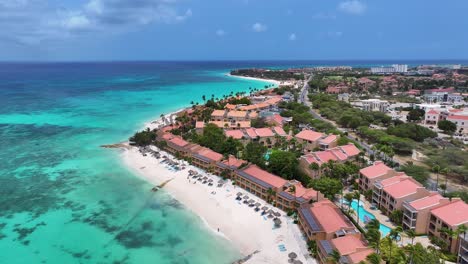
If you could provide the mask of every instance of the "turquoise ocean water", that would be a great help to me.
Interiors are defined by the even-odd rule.
[[[121,64],[0,65],[0,103],[0,161],[0,263],[229,263],[240,257],[239,252],[226,240],[215,235],[198,218],[164,192],[152,193],[150,185],[136,177],[122,165],[117,150],[103,149],[99,145],[124,141],[136,130],[142,127],[145,122],[188,105],[192,100],[202,102],[202,94],[208,97],[225,95],[232,91],[248,91],[249,87],[261,88],[267,83],[226,77],[222,66],[171,65],[129,63]]]
[[[248,91],[248,87],[261,88],[267,83],[223,76],[230,69],[245,67],[279,67],[325,65],[354,65],[389,64],[395,62],[333,62],[125,62],[103,63],[0,63],[0,263],[15,264],[58,263],[155,263],[159,264],[172,263],[230,263],[241,255],[227,240],[217,236],[205,227],[201,220],[164,192],[152,193],[150,185],[136,177],[120,163],[118,150],[102,149],[100,145],[124,141],[147,121],[189,105],[190,101],[202,102],[202,94],[208,98],[240,91]]]

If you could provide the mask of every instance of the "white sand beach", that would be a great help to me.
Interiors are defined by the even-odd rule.
[[[266,79],[250,77],[234,75],[229,74],[231,73],[226,73],[226,76],[235,78],[239,78],[243,79],[252,80],[264,81],[267,82],[272,83],[277,86],[278,86],[282,83],[281,82],[276,80],[270,79]]]
[[[228,181],[221,187],[216,187],[220,178],[212,175],[206,175],[213,179],[214,186],[209,186],[198,181],[195,185],[193,178],[187,179],[189,170],[195,170],[205,175],[204,171],[189,165],[183,170],[175,171],[169,169],[168,165],[150,155],[145,156],[133,147],[123,150],[122,156],[124,163],[133,170],[141,177],[154,185],[158,185],[165,181],[172,179],[162,188],[166,191],[200,217],[216,233],[223,235],[235,245],[243,255],[248,255],[257,250],[260,251],[245,263],[260,263],[288,263],[288,253],[293,252],[297,253],[298,259],[304,263],[316,263],[314,259],[309,257],[306,247],[306,243],[298,227],[286,214],[240,188],[233,185]],[[265,205],[277,212],[281,213],[280,219],[282,223],[280,228],[274,228],[273,219],[262,216],[260,212],[255,212],[253,208],[236,200],[237,192],[242,192],[261,204],[262,208]],[[280,251],[280,246],[284,246],[285,250]],[[162,155],[170,156],[161,151]]]

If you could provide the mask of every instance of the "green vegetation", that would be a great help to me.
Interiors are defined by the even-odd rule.
[[[450,169],[450,173],[446,176],[461,183],[468,183],[468,162],[466,162],[468,159],[468,152],[456,147],[449,147],[442,149],[425,145],[424,154],[429,157],[424,161],[428,166],[432,167],[434,164],[438,164],[442,168],[446,168]]]
[[[243,159],[247,160],[259,166],[260,167],[265,168],[265,162],[264,155],[267,151],[267,147],[257,142],[249,142],[245,147],[244,151],[243,152]]]
[[[295,154],[292,152],[278,150],[274,150],[270,155],[268,168],[271,172],[281,176],[289,180],[294,179],[298,172],[298,166],[299,162]]]
[[[230,154],[235,155],[240,151],[243,147],[241,142],[232,138],[227,138],[224,134],[222,129],[213,124],[207,124],[203,130],[203,134],[201,135],[194,133],[191,134],[191,141],[199,144],[205,147],[209,148],[226,156]]]
[[[457,128],[456,124],[447,120],[440,120],[437,125],[440,130],[444,131],[444,133],[452,135],[456,130]]]
[[[340,180],[327,177],[320,177],[322,178],[312,180],[310,186],[316,190],[322,193],[326,197],[331,200],[333,200],[335,195],[336,195],[342,191],[343,186]]]
[[[392,126],[387,129],[387,133],[391,135],[394,135],[401,138],[409,138],[414,140],[420,142],[427,138],[432,138],[437,137],[437,133],[425,127],[416,124],[408,123],[403,123],[405,124],[401,124],[394,126]]]
[[[425,111],[421,109],[411,109],[408,114],[407,116],[407,120],[410,121],[419,121],[423,119],[425,115]]]
[[[363,138],[367,140],[371,143],[374,143],[391,146],[395,153],[403,155],[407,155],[411,154],[416,145],[414,141],[410,139],[397,137],[392,135],[387,134],[385,131],[381,130],[372,129],[368,127],[359,127],[357,130],[358,135]]]
[[[147,146],[154,142],[155,138],[156,140],[156,136],[155,132],[149,130],[149,127],[148,129],[143,131],[137,132],[131,137],[129,139],[131,145],[142,146]]]
[[[313,115],[309,112],[310,108],[306,106],[296,102],[291,102],[287,103],[282,101],[278,106],[286,110],[281,112],[281,116],[286,117],[292,117],[291,127],[297,127],[301,124],[305,124],[314,127],[315,130],[328,133],[341,134],[332,124],[318,119],[314,119]]]
[[[410,162],[406,164],[402,166],[401,165],[401,170],[407,174],[408,175],[412,177],[421,184],[426,185],[427,181],[429,177],[429,171],[427,168],[420,166],[415,165]]]

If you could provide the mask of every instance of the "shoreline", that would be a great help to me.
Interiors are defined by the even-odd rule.
[[[260,81],[269,82],[275,85],[279,86],[281,83],[280,81],[271,79],[266,79],[251,77],[235,75],[229,74],[231,73],[226,73],[225,76],[235,78],[239,78],[249,80],[253,80]],[[262,88],[261,90],[263,90]]]
[[[212,233],[229,241],[243,256],[249,259],[243,263],[253,264],[258,263],[287,263],[289,253],[294,251],[298,255],[297,259],[305,263],[315,264],[316,262],[309,254],[305,240],[298,226],[293,223],[293,219],[286,216],[285,212],[273,207],[257,197],[253,197],[257,201],[280,213],[280,218],[283,223],[280,228],[273,229],[273,221],[262,216],[247,205],[239,203],[235,198],[236,192],[241,192],[252,197],[253,195],[231,183],[230,179],[226,181],[222,188],[216,187],[219,177],[214,175],[210,175],[215,184],[210,187],[201,183],[193,184],[194,180],[187,180],[188,170],[194,170],[204,175],[209,175],[200,168],[187,164],[185,170],[176,171],[170,170],[166,164],[162,163],[162,159],[157,159],[149,155],[145,156],[139,152],[137,147],[129,146],[127,142],[123,148],[120,156],[125,166],[132,171],[138,177],[155,186],[164,182],[170,180],[164,187],[164,191],[183,204],[186,210],[189,210],[197,216]],[[169,124],[162,121],[169,118],[191,107],[185,107],[156,118],[152,121],[144,123],[144,128],[154,129]],[[277,88],[280,81],[232,75],[227,72],[226,77],[238,78],[273,83]],[[159,149],[159,152],[173,160],[177,160],[172,155]],[[286,246],[287,251],[280,251],[279,245]],[[270,89],[261,87],[260,91]],[[257,238],[253,241],[251,237]]]
[[[120,156],[127,167],[137,176],[155,186],[165,181],[170,180],[164,187],[164,191],[183,204],[186,210],[190,210],[201,219],[211,232],[230,241],[243,257],[250,255],[256,251],[246,263],[287,263],[289,252],[296,252],[299,260],[305,263],[316,263],[314,259],[310,257],[306,247],[306,243],[299,228],[285,212],[275,208],[244,190],[236,186],[228,179],[222,188],[216,186],[220,177],[209,174],[198,168],[191,165],[186,165],[184,170],[174,171],[169,169],[167,164],[162,163],[162,159],[157,159],[151,155],[143,156],[136,147],[124,148]],[[260,212],[255,212],[252,207],[235,200],[237,191],[248,195],[255,200],[272,209],[281,213],[282,224],[280,228],[275,228],[272,219],[261,216]],[[193,179],[187,179],[188,170],[194,170],[214,180],[214,185],[210,186],[197,182]],[[163,151],[158,151],[162,154],[175,160],[171,155]],[[279,251],[279,245],[284,245],[288,251]],[[255,240],[249,239],[255,236]]]

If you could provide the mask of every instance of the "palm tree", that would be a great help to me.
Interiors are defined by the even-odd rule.
[[[436,182],[435,191],[438,191],[438,189],[439,175],[441,168],[440,166],[436,164],[437,165],[435,165],[432,167],[432,171],[436,173]]]
[[[445,178],[445,182],[443,188],[441,184],[441,188],[443,189],[443,195],[445,196],[447,188],[448,176],[449,175],[451,171],[450,168],[445,168],[441,170],[441,172],[444,176]]]
[[[316,173],[320,170],[320,165],[318,163],[314,162],[310,164],[309,167],[310,169]]]
[[[276,192],[271,188],[270,187],[267,191],[268,199],[269,202],[271,202],[271,198],[275,196],[276,194]]]
[[[389,259],[388,263],[392,264],[392,255],[393,241],[395,241],[397,240],[399,236],[402,231],[402,227],[398,226],[397,227],[391,230],[387,238],[389,241],[389,249],[390,247],[389,255]]]
[[[348,215],[351,208],[351,204],[354,198],[354,194],[352,193],[347,193],[344,195],[344,199],[347,203],[348,205]]]
[[[202,99],[205,103],[206,99],[206,96],[204,95],[202,95]]]
[[[330,254],[329,256],[330,260],[334,263],[339,263],[341,257],[340,253],[336,250],[333,250]]]
[[[405,233],[408,237],[409,238],[411,239],[411,246],[412,250],[411,248],[410,263],[414,262],[413,261],[414,251],[413,247],[414,245],[414,238],[416,237],[416,233],[414,229],[409,229],[405,231]]]
[[[372,253],[366,257],[366,260],[371,264],[380,264],[381,262],[381,258],[379,254],[375,253]]]
[[[359,213],[360,209],[359,211],[360,207],[360,193],[359,191],[355,191],[353,195],[353,198],[356,199],[357,199],[357,223],[359,227]]]

